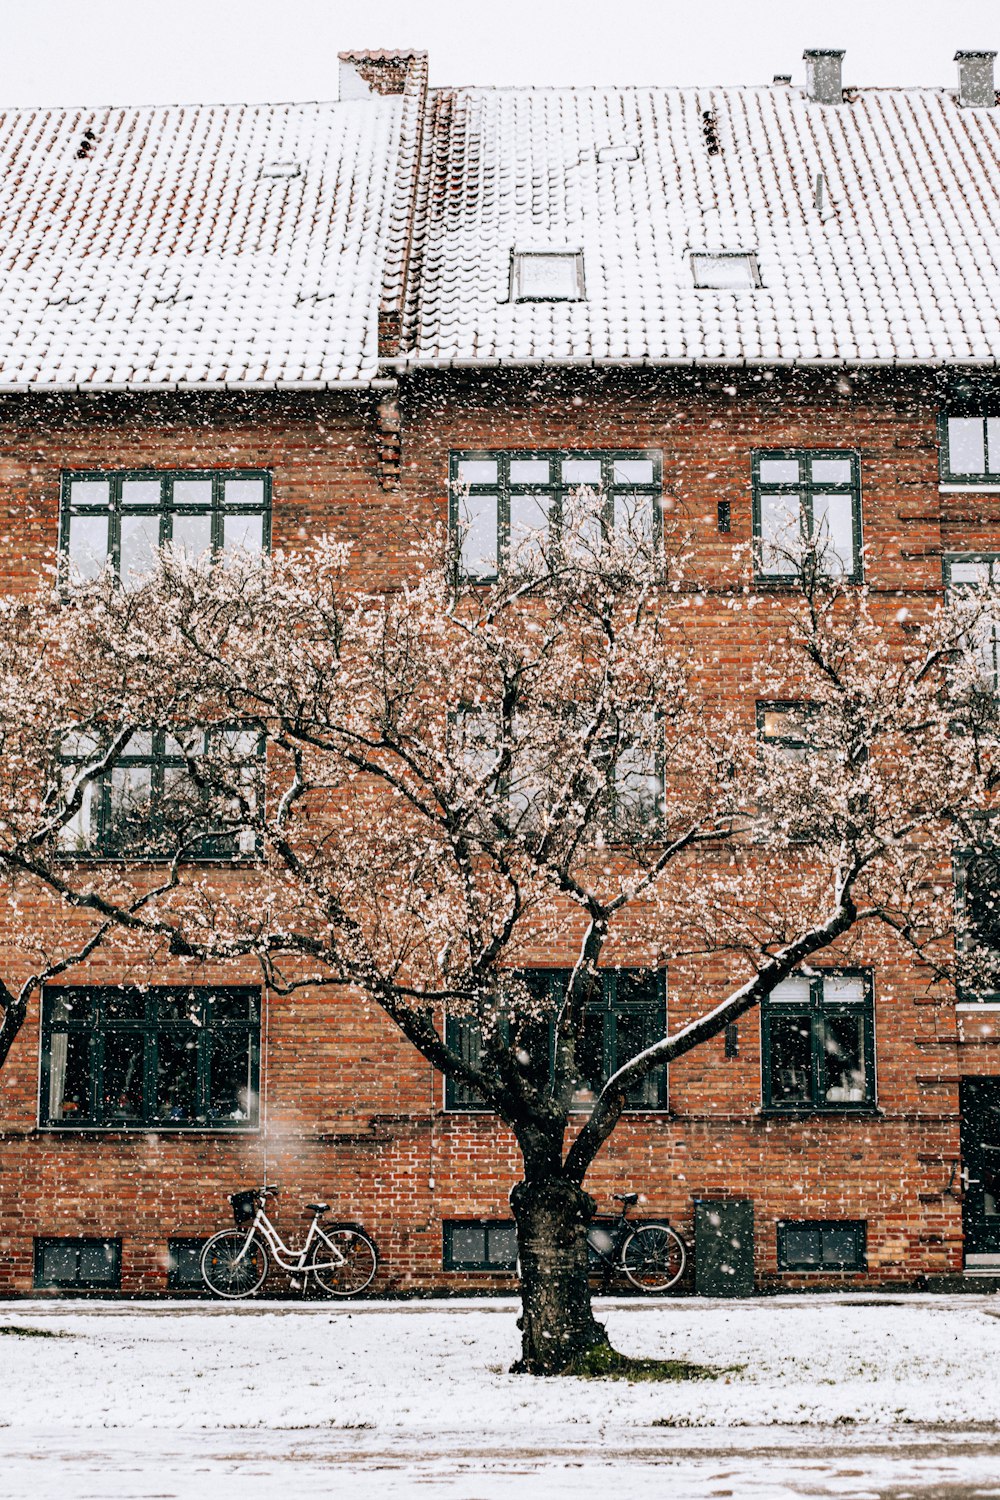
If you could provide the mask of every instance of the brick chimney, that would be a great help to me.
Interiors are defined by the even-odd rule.
[[[994,60],[997,55],[995,51],[961,51],[956,51],[955,58],[959,68],[959,103],[964,106],[983,107],[992,106],[997,102],[994,79]]]
[[[380,95],[398,95],[404,93],[410,65],[413,60],[427,55],[415,49],[377,49],[339,52],[339,99],[344,101]]]
[[[843,99],[842,72],[843,50],[807,49],[803,55],[806,65],[806,97],[815,102],[827,104],[841,104]]]

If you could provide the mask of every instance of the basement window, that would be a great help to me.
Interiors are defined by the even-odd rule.
[[[121,1281],[121,1239],[64,1238],[37,1238],[34,1242],[34,1271],[33,1284],[36,1289],[118,1289]]]
[[[583,253],[579,251],[512,252],[510,279],[510,298],[512,302],[581,300],[585,297],[583,263]]]
[[[452,1221],[443,1223],[443,1263],[446,1270],[473,1271],[512,1272],[516,1269],[517,1243],[516,1227],[511,1221]]]
[[[866,1270],[866,1225],[864,1221],[784,1221],[777,1224],[778,1269],[784,1271],[825,1272]]]
[[[756,255],[751,252],[717,252],[713,253],[691,253],[691,263],[695,288],[736,290],[758,288],[761,284]]]
[[[201,1270],[201,1255],[206,1242],[204,1238],[175,1237],[168,1240],[167,1265],[167,1285],[170,1290],[192,1290],[205,1291],[205,1285]]]

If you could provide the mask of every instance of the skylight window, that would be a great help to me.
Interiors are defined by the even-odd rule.
[[[277,161],[265,163],[260,169],[259,178],[293,178],[302,175],[302,167],[295,161]]]
[[[584,298],[583,253],[578,251],[514,251],[512,255],[510,301],[553,301],[580,300]]]
[[[596,154],[599,163],[626,161],[633,161],[639,158],[639,148],[635,143],[617,142],[598,147]]]
[[[750,252],[692,253],[691,260],[694,283],[697,288],[714,289],[747,289],[759,287],[761,282],[755,253]]]

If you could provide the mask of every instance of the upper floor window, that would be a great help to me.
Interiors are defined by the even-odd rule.
[[[954,856],[959,999],[964,1002],[995,1003],[1000,999],[1000,849],[987,844],[975,852],[959,852]]]
[[[271,481],[269,473],[259,470],[170,472],[137,470],[120,472],[76,471],[63,473],[59,546],[71,580],[84,581],[99,576],[109,561],[125,585],[135,585],[150,568],[154,549],[169,542],[195,559],[207,553],[226,555],[242,550],[255,554],[270,546]]]
[[[259,991],[248,987],[219,989],[181,987],[117,988],[48,988],[43,992],[40,1124],[67,1128],[244,1129],[257,1124],[260,1014]]]
[[[969,484],[1000,484],[1000,415],[988,415],[983,411],[969,415],[943,415],[939,420],[940,470],[941,480]]]
[[[256,833],[242,820],[259,807],[263,791],[264,737],[256,727],[216,726],[208,730],[192,729],[172,733],[162,730],[135,732],[112,768],[85,783],[80,809],[62,830],[61,844],[69,852],[107,857],[155,858],[173,856],[180,850],[190,859],[232,859],[257,853]],[[97,741],[82,732],[68,740],[62,749],[68,779],[97,750]]]
[[[583,255],[581,251],[513,251],[511,259],[510,288],[510,300],[520,302],[581,300],[585,297]]]
[[[763,1099],[766,1108],[797,1110],[851,1110],[874,1105],[875,1089],[872,982],[869,973],[827,971],[810,976],[794,975],[782,982],[766,997],[761,1006]]]
[[[785,759],[804,762],[812,746],[809,733],[809,721],[815,714],[815,706],[797,701],[766,702],[760,701],[757,705],[758,740],[761,745],[774,747]]]
[[[558,533],[571,497],[594,497],[594,546],[600,546],[601,528],[626,532],[654,546],[659,536],[662,483],[662,455],[657,451],[512,451],[453,452],[450,464],[450,520],[452,535],[458,544],[460,572],[467,578],[482,581],[494,580],[502,567],[528,564]]]
[[[761,282],[756,255],[751,252],[735,251],[691,253],[691,264],[694,283],[696,288],[729,290],[752,289],[760,286]]]
[[[949,592],[974,591],[1000,588],[1000,553],[969,553],[944,556],[942,566],[945,589]],[[982,670],[981,686],[991,691],[1000,686],[1000,655],[998,651],[998,622],[990,612],[975,620],[969,633],[969,641],[974,649],[976,659]]]
[[[604,969],[600,971],[601,995],[587,1004],[582,1041],[577,1047],[578,1082],[574,1105],[586,1110],[610,1076],[622,1066],[665,1034],[666,1018],[665,972],[661,970]],[[555,1017],[564,999],[569,971],[554,969],[525,970],[521,976],[535,1003],[531,1017],[500,1022],[504,1046],[515,1048],[524,1068],[529,1071],[537,1087],[543,1087],[551,1075]],[[484,1048],[479,1024],[470,1018],[448,1017],[446,1034],[449,1045],[469,1062],[478,1066]],[[627,1095],[627,1107],[634,1109],[660,1109],[666,1105],[666,1069],[657,1068],[634,1085]],[[485,1107],[474,1091],[451,1079],[446,1080],[446,1107],[454,1109],[481,1109]]]
[[[861,520],[860,464],[858,454],[845,450],[772,450],[754,452],[752,466],[753,492],[753,522],[756,575],[762,579],[785,580],[799,576],[805,554],[814,551],[820,572],[860,582],[862,533]]]

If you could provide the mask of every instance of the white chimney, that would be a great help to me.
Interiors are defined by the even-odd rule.
[[[994,60],[997,55],[995,51],[960,51],[956,52],[955,59],[959,67],[959,101],[962,106],[989,107],[996,103],[994,76]]]
[[[843,99],[842,78],[842,62],[845,54],[843,50],[807,49],[803,55],[806,65],[806,93],[808,98],[815,102],[827,104],[841,104]]]

